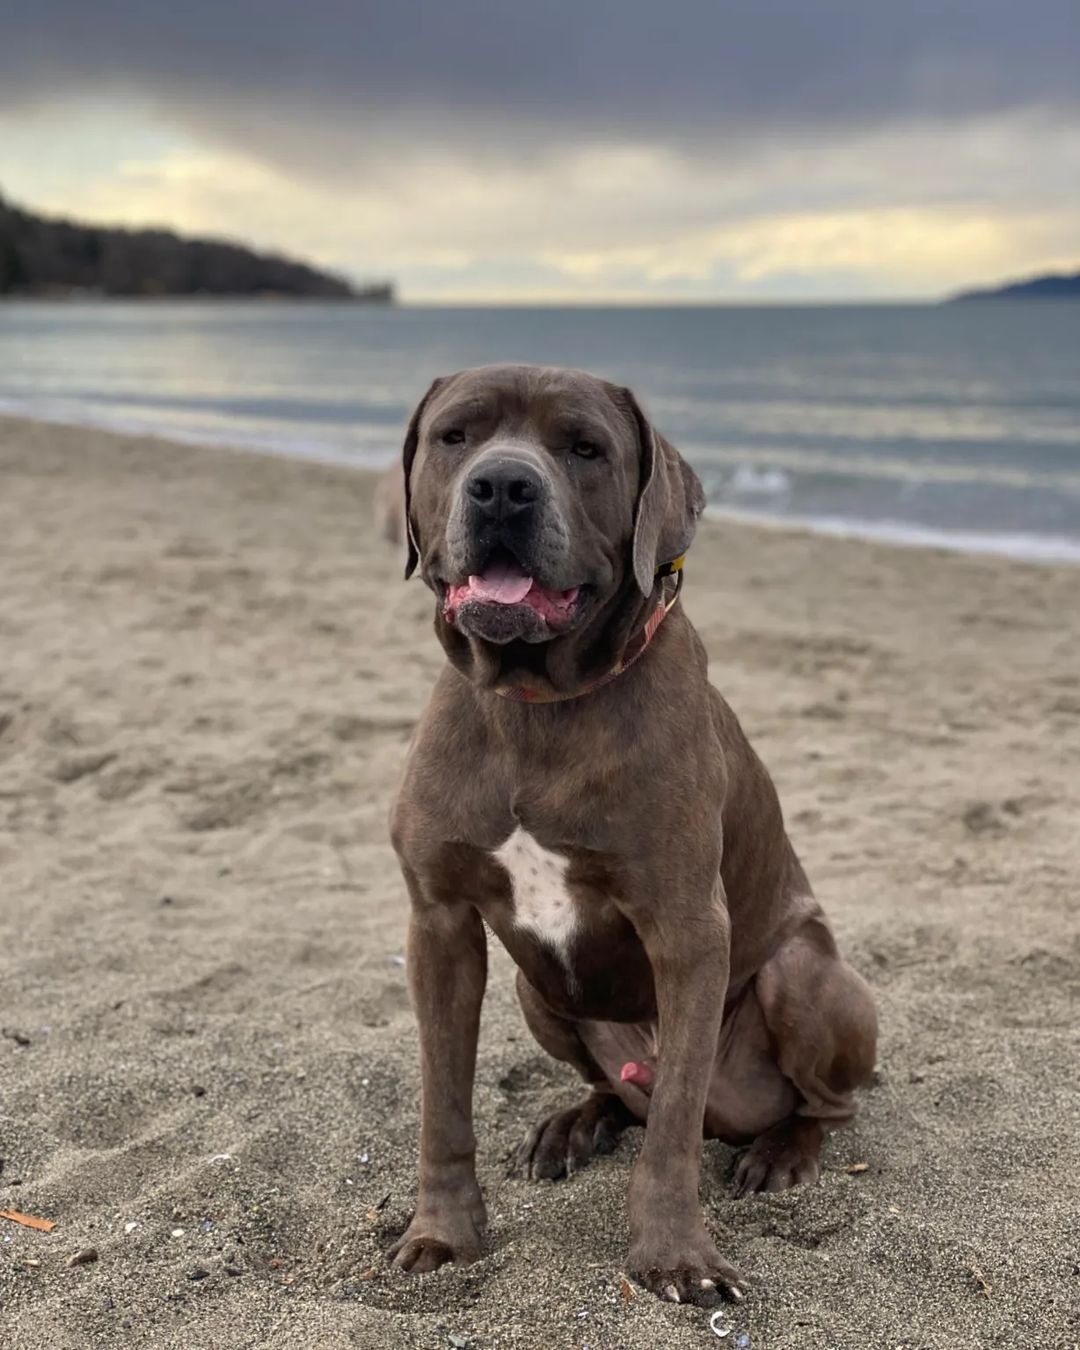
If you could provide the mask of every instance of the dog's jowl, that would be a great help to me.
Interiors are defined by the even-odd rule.
[[[527,1025],[545,1051],[576,1069],[585,1084],[579,1103],[532,1125],[517,1158],[532,1177],[558,1178],[581,1167],[631,1123],[645,1122],[645,1139],[629,1182],[630,1272],[661,1297],[710,1303],[720,1290],[741,1297],[741,1276],[715,1247],[702,1218],[697,1192],[703,1136],[748,1145],[735,1170],[736,1191],[777,1190],[818,1177],[823,1130],[851,1119],[854,1091],[873,1068],[877,1021],[868,988],[843,959],[785,832],[774,786],[723,698],[708,683],[704,648],[678,601],[684,563],[703,503],[702,486],[679,454],[646,420],[631,392],[576,371],[494,366],[435,381],[412,418],[403,451],[409,563],[435,594],[435,629],[448,658],[412,744],[393,818],[393,836],[411,899],[407,965],[421,1043],[423,1089],[419,1195],[413,1220],[393,1251],[398,1267],[418,1273],[483,1251],[486,1211],[475,1173],[472,1089],[486,968],[485,920],[516,962],[518,992]]]

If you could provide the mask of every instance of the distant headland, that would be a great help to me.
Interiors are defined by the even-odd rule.
[[[949,298],[951,302],[1010,300],[1080,300],[1080,272],[1072,274],[1050,274],[1004,285],[1000,287],[962,292]]]
[[[150,298],[184,297],[320,299],[379,304],[394,304],[394,288],[389,282],[357,287],[342,277],[278,255],[260,253],[228,241],[202,238],[184,238],[170,231],[157,229],[133,230],[92,225],[38,215],[13,206],[0,197],[0,297],[76,298],[81,297]]]

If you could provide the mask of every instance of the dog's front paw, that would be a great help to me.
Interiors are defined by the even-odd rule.
[[[470,1264],[482,1254],[484,1242],[483,1223],[477,1223],[466,1211],[443,1215],[418,1212],[403,1235],[386,1253],[395,1268],[410,1274],[430,1273],[448,1262]]]
[[[654,1240],[633,1244],[629,1260],[629,1274],[639,1283],[662,1299],[708,1307],[716,1306],[722,1295],[738,1302],[744,1299],[746,1281],[736,1268],[722,1258],[702,1225],[700,1229],[664,1243]]]

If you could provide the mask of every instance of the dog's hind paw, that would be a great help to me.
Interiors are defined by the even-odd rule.
[[[799,1117],[789,1117],[757,1137],[739,1159],[736,1165],[733,1182],[734,1194],[740,1197],[756,1192],[778,1192],[796,1185],[816,1183],[820,1175],[820,1153],[823,1131],[819,1122]]]
[[[579,1170],[595,1155],[612,1152],[622,1130],[635,1121],[628,1108],[611,1092],[595,1091],[580,1104],[545,1118],[532,1128],[514,1155],[509,1170],[536,1180],[555,1180]]]

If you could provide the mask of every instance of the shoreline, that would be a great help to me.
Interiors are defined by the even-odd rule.
[[[855,520],[830,515],[803,517],[711,504],[705,510],[705,520],[730,522],[768,530],[802,532],[822,537],[880,544],[889,548],[933,550],[966,556],[1001,558],[1029,564],[1080,566],[1080,537],[1032,534],[1004,531],[950,531],[893,519]],[[347,469],[353,472],[381,474],[394,462],[392,455],[383,465],[359,462],[356,457],[318,445],[306,447],[299,441],[268,437],[260,443],[169,428],[167,432],[157,432],[152,421],[103,417],[97,419],[27,411],[10,401],[0,400],[0,418],[54,427],[79,428],[130,439],[152,439],[174,444],[234,454],[241,453]]]

